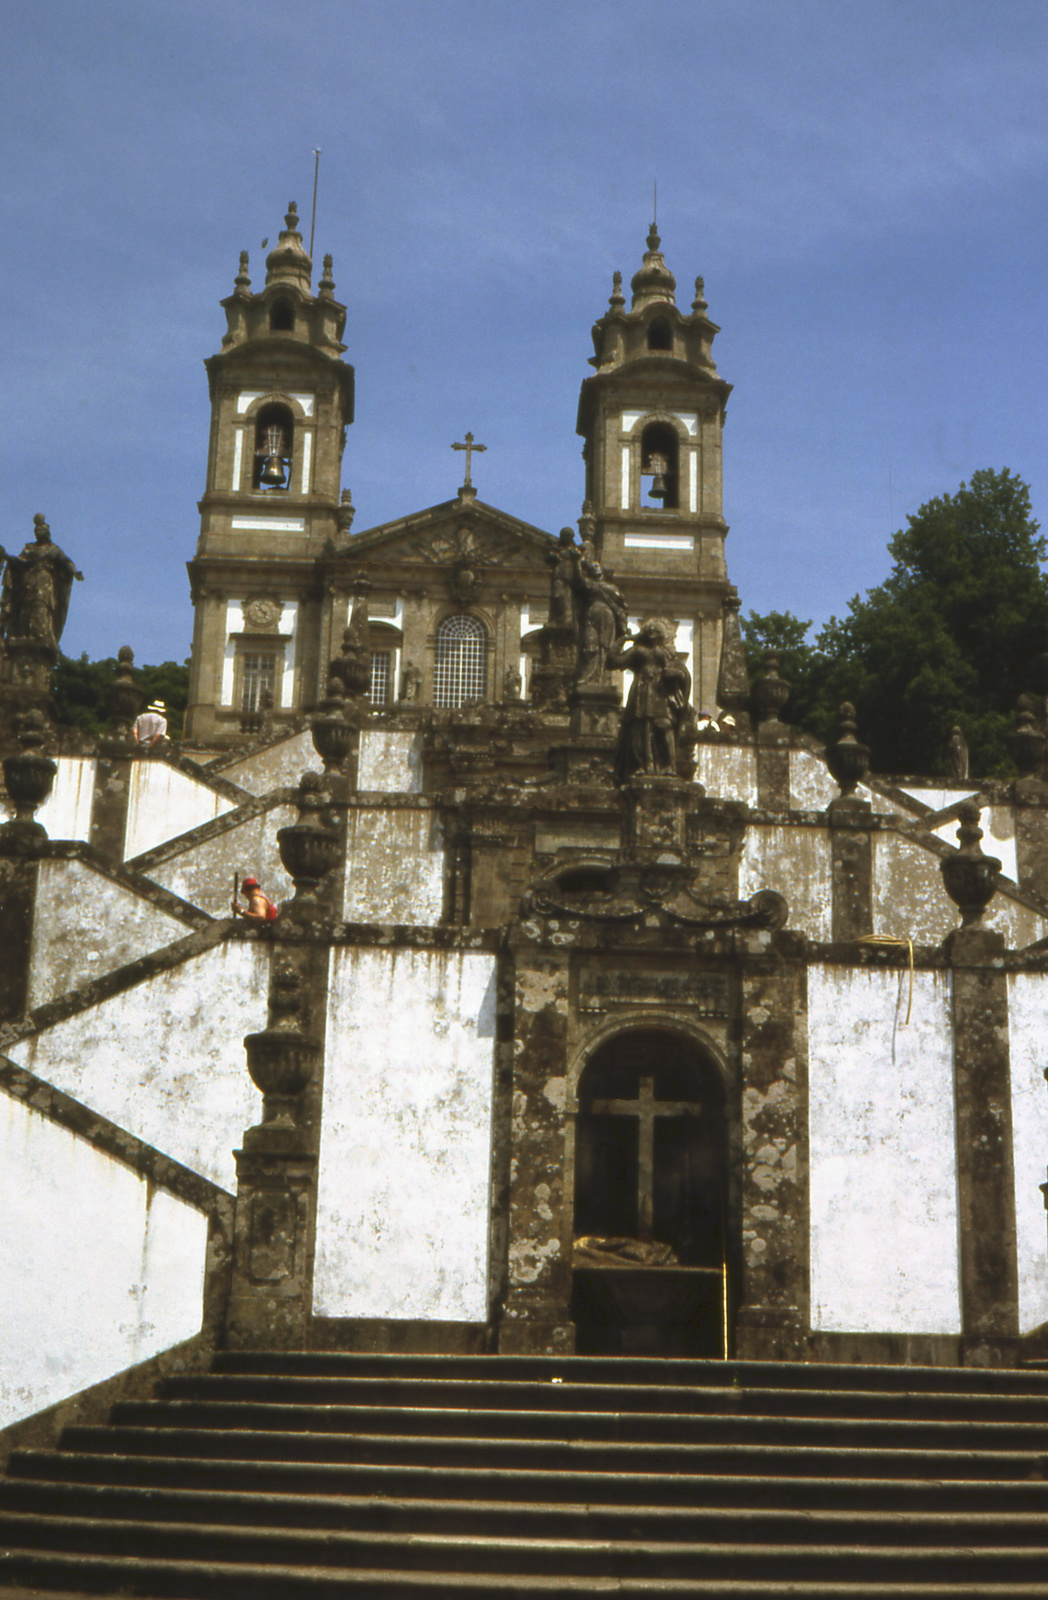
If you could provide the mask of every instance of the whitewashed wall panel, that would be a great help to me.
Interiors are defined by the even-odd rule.
[[[131,769],[124,849],[124,859],[128,860],[233,809],[234,802],[161,760],[142,759],[134,762]]]
[[[809,969],[809,1100],[812,1327],[829,1331],[952,1334],[960,1331],[958,1231],[950,986],[948,973],[916,972],[911,1017],[907,1024],[908,972],[815,966]]]
[[[484,1320],[486,1316],[495,1009],[495,957],[482,953],[337,949],[332,956],[319,1184],[314,1310],[320,1315],[404,1319]]]
[[[1043,1074],[1048,1065],[1048,974],[1012,974],[1008,978],[1011,1086],[1019,1293],[1020,1331],[1024,1333],[1048,1321],[1048,1219],[1039,1187],[1048,1177],[1048,1089]]]
[[[11,1059],[152,1146],[229,1191],[236,1187],[232,1149],[239,1145],[244,1128],[260,1120],[261,1100],[247,1073],[243,1035],[266,1027],[269,948],[255,943],[222,944],[84,1010],[12,1046],[7,1053]]]
[[[207,1231],[207,1218],[21,1102],[0,1093],[0,1425],[4,1427],[154,1355],[200,1331]]]

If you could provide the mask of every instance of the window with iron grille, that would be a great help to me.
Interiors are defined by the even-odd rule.
[[[267,690],[272,698],[271,703],[275,703],[275,688],[277,656],[270,653],[244,653],[241,659],[241,711],[246,714],[254,714],[260,710],[260,696]]]
[[[369,698],[373,706],[386,706],[390,703],[391,677],[391,651],[380,651],[371,653],[371,664]]]
[[[454,708],[485,698],[487,685],[487,639],[483,626],[471,616],[458,614],[446,618],[437,629],[434,689],[434,705],[439,708]]]

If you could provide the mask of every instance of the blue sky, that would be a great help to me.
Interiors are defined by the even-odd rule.
[[[1035,511],[1048,518],[1044,309],[1048,232],[1048,4],[1013,0],[559,0],[483,0],[206,0],[3,0],[6,81],[1,105],[8,237],[0,370],[6,469],[0,476],[0,543],[20,548],[39,509],[88,577],[76,590],[63,647],[102,656],[128,641],[141,662],[187,655],[192,624],[184,564],[195,548],[209,425],[203,358],[218,348],[239,250],[250,249],[256,286],[289,197],[308,217],[314,145],[322,147],[316,254],[331,250],[357,381],[357,415],[343,463],[361,529],[453,496],[462,470],[448,446],[469,428],[489,447],[474,473],[481,498],[551,531],[578,516],[583,473],[574,424],[579,384],[616,267],[629,276],[640,262],[657,177],[662,244],[686,306],[695,274],[704,273],[720,373],[734,384],[724,445],[729,568],[747,610],[788,609],[821,622],[887,573],[886,539],[922,503],[985,467],[1009,467],[1031,483]]]

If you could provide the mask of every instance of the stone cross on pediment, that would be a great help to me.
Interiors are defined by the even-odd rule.
[[[687,1116],[697,1119],[703,1107],[697,1102],[655,1099],[653,1074],[640,1076],[637,1100],[595,1098],[588,1107],[593,1115],[619,1115],[634,1117],[638,1123],[638,1238],[649,1242],[653,1236],[654,1190],[654,1150],[656,1117]]]

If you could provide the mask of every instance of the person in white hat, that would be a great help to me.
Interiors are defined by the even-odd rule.
[[[146,711],[139,715],[133,726],[133,739],[145,752],[155,752],[165,747],[169,743],[167,733],[166,707],[164,701],[156,700],[149,705]]]

